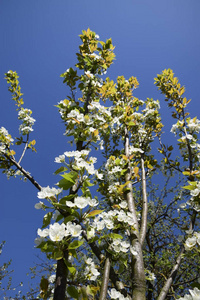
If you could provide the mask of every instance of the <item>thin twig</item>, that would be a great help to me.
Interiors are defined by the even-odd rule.
[[[24,148],[21,156],[18,162],[18,164],[20,164],[24,156],[28,146],[29,134],[27,134],[27,140],[26,140]]]

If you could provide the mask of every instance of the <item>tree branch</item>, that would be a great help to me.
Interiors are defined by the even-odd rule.
[[[140,235],[140,239],[141,247],[142,247],[144,243],[147,230],[147,223],[148,205],[147,199],[146,182],[146,177],[144,165],[144,160],[145,159],[141,158],[141,162],[142,176],[142,192],[143,200],[142,213],[141,224]]]
[[[27,140],[26,140],[24,148],[21,156],[18,162],[18,164],[20,164],[24,156],[28,146],[29,134],[27,134]]]
[[[176,261],[176,262],[171,272],[162,289],[157,300],[165,300],[170,288],[171,288],[173,282],[177,274],[178,270],[180,266],[181,261],[183,257],[183,255],[185,251],[185,247],[183,246],[181,249],[180,253],[177,258]],[[192,215],[189,227],[189,230],[192,230],[194,227],[195,222],[196,218],[196,211],[193,211],[193,215]]]
[[[132,299],[135,300],[145,300],[146,298],[146,282],[144,268],[144,264],[141,243],[140,245],[139,228],[136,212],[134,200],[133,196],[133,192],[131,178],[132,178],[131,165],[130,160],[128,160],[127,171],[125,175],[125,182],[128,182],[127,186],[128,190],[126,194],[126,197],[128,205],[129,210],[133,215],[134,227],[136,228],[133,230],[131,230],[130,240],[133,247],[137,254],[132,256],[132,263],[131,261],[132,269],[132,288],[133,286],[132,295]],[[129,137],[127,128],[125,126],[125,137],[124,144],[125,154],[129,159]]]
[[[103,277],[102,281],[101,288],[99,300],[106,300],[108,285],[109,281],[110,269],[110,259],[108,258],[107,257],[105,262],[104,269]]]
[[[18,163],[16,161],[14,158],[15,157],[10,156],[6,154],[5,155],[5,156],[12,164],[16,166],[18,170],[20,170],[27,179],[39,190],[43,189],[42,188],[39,184],[25,169]]]

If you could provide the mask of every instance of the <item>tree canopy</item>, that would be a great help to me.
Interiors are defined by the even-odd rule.
[[[22,160],[27,150],[36,151],[36,141],[31,138],[35,120],[30,109],[25,108],[17,72],[9,70],[5,76],[21,122],[19,129],[19,137],[14,139],[4,127],[0,127],[0,167],[7,176],[19,176],[30,181],[37,188],[39,201],[34,207],[45,211],[43,223],[37,232],[36,247],[45,253],[50,262],[57,262],[52,267],[50,277],[42,276],[37,298],[42,299],[131,299],[135,300],[196,299],[200,298],[199,269],[199,249],[200,243],[199,220],[199,204],[200,190],[199,177],[200,145],[198,141],[200,122],[196,117],[190,116],[187,107],[190,101],[184,96],[185,88],[181,85],[171,69],[166,69],[155,78],[155,84],[164,96],[172,115],[172,125],[170,134],[177,136],[177,143],[166,145],[159,100],[149,98],[142,100],[134,96],[134,91],[140,86],[136,77],[126,79],[120,75],[115,82],[105,74],[115,59],[114,48],[111,38],[102,42],[96,33],[88,29],[80,35],[81,42],[75,67],[70,67],[61,76],[69,91],[67,97],[56,105],[65,128],[65,135],[72,148],[56,157],[54,162],[60,165],[55,174],[59,177],[56,187],[43,187],[23,167]]]

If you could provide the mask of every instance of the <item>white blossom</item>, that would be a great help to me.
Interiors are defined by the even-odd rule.
[[[127,205],[127,201],[121,201],[123,202],[119,203],[119,206],[124,209],[127,208],[128,204]]]
[[[49,283],[55,283],[56,275],[57,274],[53,274],[50,276],[49,277],[48,279]]]
[[[39,209],[43,208],[44,204],[44,203],[40,201],[39,203],[36,203],[34,207],[37,209]]]
[[[190,293],[193,299],[194,300],[199,300],[200,298],[200,290],[197,288],[192,289],[194,290],[189,290]]]
[[[127,300],[129,300],[129,297],[124,297],[124,295],[122,294],[114,288],[113,288],[109,291],[108,292],[108,293],[111,298],[112,299]]]
[[[36,247],[40,245],[44,240],[44,237],[37,237],[34,242],[35,242],[36,246]]]
[[[63,154],[64,155],[59,155],[59,156],[55,158],[55,162],[57,163],[61,163],[65,161],[65,155]]]
[[[61,213],[57,210],[56,210],[53,215],[52,218],[52,220],[56,220],[60,214]]]
[[[200,120],[196,119],[197,120],[193,119],[190,119],[187,123],[187,125],[189,129],[190,132],[195,132],[199,133],[200,129]]]
[[[86,71],[85,74],[86,75],[90,78],[93,78],[94,76],[90,71]]]
[[[195,245],[197,241],[197,239],[194,235],[193,237],[187,238],[187,240],[185,242],[185,249],[187,250],[191,250]]]
[[[43,187],[40,192],[38,192],[37,196],[39,199],[43,199],[53,197],[61,193],[62,191],[62,189],[50,188],[48,185],[47,187]]]
[[[74,202],[75,206],[76,206],[81,209],[85,208],[88,204],[90,199],[89,197],[77,197],[74,199]]]
[[[79,237],[81,234],[82,230],[80,225],[77,225],[71,222],[68,222],[66,226],[66,234],[64,235],[68,236],[66,235],[70,235],[74,237]]]
[[[79,196],[74,199],[74,202],[70,201],[66,201],[66,205],[69,207],[77,207],[81,209],[83,209],[88,205],[93,206],[91,207],[96,206],[98,205],[98,201],[96,199],[92,199],[89,197],[87,197]]]
[[[89,198],[88,204],[92,207],[93,207],[97,206],[99,202],[97,202],[99,201],[94,198],[93,199]]]
[[[70,157],[75,157],[76,159],[81,157],[82,156],[86,156],[88,155],[90,151],[88,150],[82,150],[80,151],[66,151],[64,154],[65,156]]]
[[[144,153],[144,151],[142,149],[133,147],[134,146],[130,146],[129,149],[130,153],[136,153],[137,152]]]
[[[92,227],[88,229],[87,232],[87,238],[90,239],[95,236],[95,229]]]
[[[87,265],[84,272],[84,275],[91,280],[95,281],[96,279],[100,274],[98,270],[97,270],[95,265],[91,258],[87,258],[85,261]]]
[[[182,297],[177,300],[199,300],[200,298],[200,291],[196,286],[193,290],[189,290],[190,294],[189,296],[188,294],[183,297]]]
[[[66,227],[64,223],[60,224],[58,223],[54,223],[52,226],[52,223],[49,227],[49,236],[52,241],[60,241],[64,238],[66,231]]]
[[[112,288],[109,292],[108,290],[109,296],[110,294],[111,299],[119,299],[119,298],[121,294],[122,293],[118,292],[115,288]]]
[[[48,236],[49,234],[49,229],[45,229],[43,230],[39,228],[37,231],[37,233],[40,237],[44,237],[43,238]]]

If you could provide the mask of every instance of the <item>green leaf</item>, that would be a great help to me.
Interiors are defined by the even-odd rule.
[[[55,249],[57,250],[53,253],[53,259],[58,260],[62,259],[63,257],[63,251],[59,250]]]
[[[196,288],[200,289],[200,284],[197,282],[195,282],[191,284],[191,287],[193,288],[197,287]]]
[[[43,220],[43,224],[42,228],[44,228],[48,226],[50,224],[53,212],[52,214],[52,212],[48,212],[44,217]]]
[[[113,239],[123,239],[123,238],[120,234],[114,233],[109,233],[111,234],[107,235]]]
[[[68,269],[72,275],[75,275],[76,273],[76,269],[72,266],[67,266]]]
[[[68,249],[75,249],[81,246],[84,242],[85,241],[81,241],[75,240],[73,242],[69,244]]]
[[[74,286],[69,286],[67,289],[68,294],[74,299],[79,299],[79,294],[77,290]]]
[[[70,249],[69,254],[77,259],[77,254],[75,249]]]
[[[75,218],[75,216],[73,215],[71,215],[67,217],[64,219],[64,222],[65,224],[69,222],[69,221],[73,221]]]
[[[48,279],[44,278],[45,277],[42,277],[40,283],[40,288],[41,290],[46,292],[48,290],[48,286],[49,284]]]
[[[66,205],[66,201],[69,201],[73,199],[76,195],[71,194],[67,196],[64,196],[64,197],[60,199],[59,203],[62,204]]]
[[[51,241],[45,241],[47,242],[43,242],[38,246],[36,247],[41,249],[41,251],[48,253],[53,252],[54,248],[53,242]]]
[[[194,190],[196,188],[194,186],[188,185],[190,186],[185,186],[182,188],[189,190]]]
[[[94,217],[94,216],[99,214],[105,210],[95,210],[90,212],[85,216],[88,217]]]
[[[182,174],[188,176],[190,175],[190,171],[183,171]]]
[[[60,180],[58,184],[59,187],[65,189],[63,190],[67,190],[74,185],[76,180],[78,176],[78,173],[74,171],[71,171],[73,172],[62,174],[64,175],[60,175],[64,178]]]
[[[74,171],[69,172],[71,173],[66,173],[62,175],[61,176],[67,180],[68,180],[75,183],[76,178],[78,177],[78,173]]]
[[[62,172],[67,171],[67,168],[63,166],[61,167],[54,172],[55,176],[56,175]]]
[[[18,140],[14,143],[17,145],[21,145],[23,141],[23,138],[21,137],[19,138],[15,138]]]
[[[136,125],[136,122],[130,121],[128,124],[129,126],[133,126]]]
[[[76,274],[76,270],[65,258],[64,261],[68,269],[72,275],[75,275]]]

